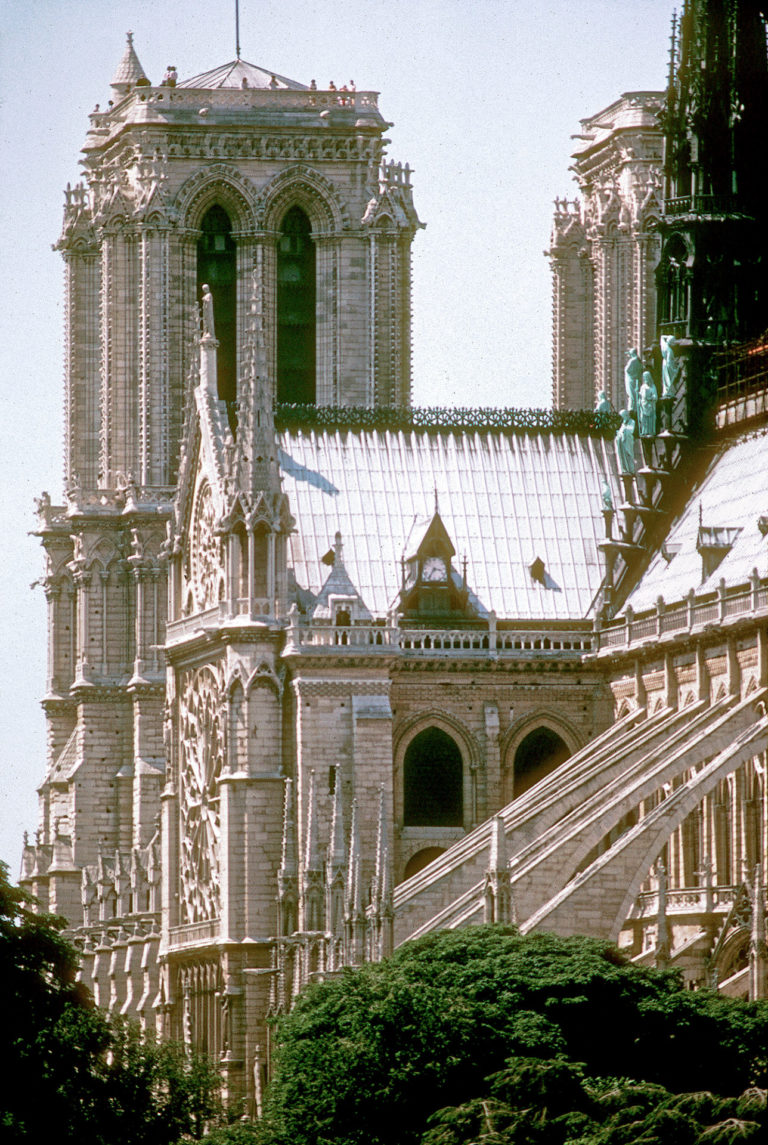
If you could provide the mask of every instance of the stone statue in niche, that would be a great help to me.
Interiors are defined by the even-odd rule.
[[[646,370],[643,374],[643,378],[639,393],[638,410],[638,423],[640,436],[647,437],[656,436],[656,410],[657,396],[656,387],[652,375]]]
[[[202,289],[203,293],[202,298],[202,333],[203,339],[215,339],[215,331],[213,301],[212,295],[208,284],[203,284]]]
[[[598,395],[597,403],[595,408],[595,412],[602,413],[611,413],[612,407],[605,390],[601,390]]]
[[[633,477],[635,473],[635,439],[634,432],[635,428],[632,413],[628,410],[621,410],[622,423],[616,433],[615,444],[620,472],[622,476]]]
[[[638,406],[639,390],[643,369],[643,365],[636,348],[629,349],[628,359],[624,372],[627,403],[627,410],[636,414]]]
[[[676,354],[677,339],[672,335],[661,335],[660,344],[662,356],[662,399],[671,399],[675,398],[681,368],[681,364]]]

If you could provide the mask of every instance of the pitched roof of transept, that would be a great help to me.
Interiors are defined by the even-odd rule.
[[[436,493],[445,527],[456,549],[455,572],[461,575],[466,557],[468,587],[480,616],[492,610],[501,618],[575,620],[588,615],[604,571],[598,545],[604,534],[601,487],[606,476],[617,502],[621,496],[612,441],[578,434],[407,432],[384,431],[346,432],[294,430],[278,433],[280,471],[297,529],[290,537],[288,562],[299,586],[318,594],[328,572],[322,561],[338,529],[344,537],[344,563],[353,584],[374,615],[383,618],[396,601],[401,585],[401,563],[414,525],[427,525],[433,516]],[[529,566],[537,554],[544,560],[549,576],[546,586],[532,580]]]
[[[722,446],[711,462],[702,480],[693,490],[684,509],[667,533],[664,544],[628,600],[635,612],[654,607],[659,596],[668,602],[681,600],[693,589],[702,594],[715,592],[722,578],[728,587],[747,583],[754,568],[765,577],[768,565],[768,434],[758,431]],[[711,540],[721,547],[722,559],[711,572],[703,565],[702,548]]]

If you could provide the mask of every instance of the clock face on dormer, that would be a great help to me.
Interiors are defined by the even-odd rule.
[[[214,531],[215,521],[215,507],[210,486],[206,480],[201,485],[198,491],[194,507],[190,535],[190,562],[193,591],[197,608],[203,609],[214,606],[219,600],[219,587],[222,575],[222,566],[219,540]]]
[[[224,752],[220,693],[214,673],[207,667],[189,675],[183,688],[180,701],[179,806],[180,820],[180,899],[182,922],[189,923],[218,918],[220,906],[219,852],[220,848],[220,782]]]
[[[432,556],[424,559],[422,563],[422,569],[421,578],[423,582],[430,583],[441,583],[447,581],[447,569],[445,560],[442,557]]]

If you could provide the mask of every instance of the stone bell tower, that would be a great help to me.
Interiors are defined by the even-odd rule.
[[[67,264],[67,478],[85,487],[111,487],[121,474],[132,473],[139,485],[168,485],[174,478],[184,401],[184,382],[197,332],[197,308],[203,283],[209,284],[215,299],[220,398],[237,402],[237,377],[243,361],[249,285],[255,263],[264,266],[267,353],[278,401],[346,405],[408,404],[410,395],[410,246],[419,222],[412,203],[409,168],[384,161],[386,123],[379,112],[376,92],[319,91],[238,60],[178,84],[172,70],[158,87],[147,81],[130,38],[113,83],[109,108],[93,110],[83,153],[87,185],[68,190],[60,248]]]
[[[223,418],[219,439],[254,444],[254,456],[227,456],[227,497],[236,485],[243,495],[233,521],[226,593],[275,618],[285,595],[284,536],[288,528],[276,474],[264,469],[273,404],[406,405],[410,402],[410,246],[420,224],[413,205],[409,167],[385,160],[386,127],[375,92],[306,86],[238,59],[181,83],[171,67],[157,86],[145,76],[130,36],[106,106],[95,106],[83,150],[84,182],[67,188],[60,249],[66,268],[65,404],[65,499],[57,505],[45,494],[39,504],[39,530],[46,552],[45,589],[49,612],[48,680],[44,705],[48,720],[48,764],[40,792],[40,829],[25,847],[21,879],[44,903],[78,925],[108,927],[130,918],[134,942],[159,941],[161,804],[169,746],[164,661],[169,568],[177,572],[168,533],[177,489],[183,425],[190,422],[201,343],[200,303],[205,283],[213,298],[217,366],[206,394]],[[253,281],[259,281],[259,407],[266,421],[253,427]],[[142,1021],[155,1023],[156,984],[130,987]],[[189,583],[206,584],[206,561],[220,541],[190,552]],[[100,1001],[121,1006],[119,976],[95,990]],[[203,530],[205,490],[200,480],[197,521]]]

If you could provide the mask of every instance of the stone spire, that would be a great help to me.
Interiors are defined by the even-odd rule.
[[[337,767],[335,780],[330,839],[326,869],[326,930],[330,932],[329,969],[336,969],[343,960],[342,951],[337,948],[344,934],[347,853],[344,838],[341,776]]]
[[[765,934],[765,898],[760,864],[756,864],[752,882],[750,887],[751,911],[749,958],[749,997],[751,1001],[764,998],[768,992],[768,951]]]
[[[501,923],[508,924],[515,921],[515,915],[512,892],[510,870],[508,864],[504,818],[498,814],[492,821],[488,868],[486,872],[484,896],[484,921],[488,923]]]
[[[254,271],[247,337],[245,366],[238,387],[238,422],[235,455],[235,470],[238,490],[250,493],[255,500],[259,494],[279,495],[281,491],[273,410],[274,395],[267,364],[263,308],[263,293],[259,268]]]
[[[149,85],[149,81],[139,60],[133,45],[133,33],[128,31],[125,52],[118,66],[110,85],[118,94],[124,94],[132,87],[136,85]]]
[[[668,882],[667,871],[663,860],[659,859],[656,869],[657,881],[657,936],[656,941],[655,964],[658,969],[668,968],[670,961],[670,937],[667,913],[667,902]]]
[[[301,929],[305,931],[318,931],[322,929],[322,904],[323,900],[322,877],[322,867],[318,843],[318,832],[315,770],[311,769],[309,775],[306,828],[302,876],[302,920]]]
[[[297,928],[297,886],[298,874],[295,820],[293,802],[293,781],[287,777],[285,783],[281,863],[278,873],[278,916],[279,932],[281,936],[290,936]]]
[[[374,878],[372,886],[369,920],[371,925],[369,957],[374,961],[391,955],[394,943],[394,912],[392,898],[392,875],[388,841],[388,822],[385,786],[381,784],[379,790],[379,804]]]
[[[348,859],[346,927],[347,949],[346,963],[353,966],[361,964],[364,958],[365,914],[363,907],[363,898],[360,839],[359,834],[357,800],[352,802],[352,810]]]

